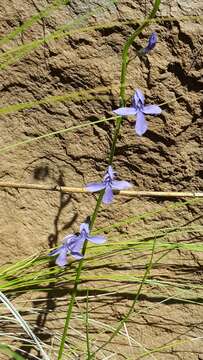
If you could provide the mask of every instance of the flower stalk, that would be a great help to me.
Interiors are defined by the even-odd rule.
[[[125,43],[122,55],[121,80],[120,78],[120,106],[123,107],[125,106],[125,94],[126,82],[128,59],[128,51],[130,47],[135,39],[143,30],[150,22],[150,21],[155,15],[159,7],[161,0],[155,0],[153,8],[151,12],[147,18],[143,22],[134,32]],[[74,303],[77,292],[77,288],[80,281],[80,276],[83,266],[84,258],[82,258],[79,263],[76,271],[76,275],[74,287],[72,293],[70,302],[68,306],[67,313],[62,338],[58,355],[58,360],[61,360],[63,355],[63,351],[67,335],[67,331],[68,329]],[[120,130],[122,119],[120,116],[116,121],[116,125],[113,140],[108,162],[111,167],[112,164],[116,148],[116,144]],[[90,221],[89,227],[91,232],[95,221],[106,189],[101,189],[97,202]],[[85,240],[82,251],[82,255],[84,256],[86,251],[87,245],[87,240]],[[137,294],[135,304],[140,293],[142,286]],[[145,277],[148,273],[147,270],[144,276],[142,284],[144,284]],[[126,315],[129,317],[130,313]]]

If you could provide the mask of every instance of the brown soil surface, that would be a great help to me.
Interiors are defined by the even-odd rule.
[[[23,45],[35,39],[46,37],[58,27],[80,15],[82,22],[71,26],[75,29],[88,25],[105,24],[120,20],[120,24],[95,30],[72,32],[63,38],[47,42],[19,60],[7,66],[0,72],[1,106],[37,100],[50,96],[97,88],[96,95],[43,105],[2,115],[0,125],[0,148],[50,132],[106,117],[112,116],[112,109],[118,108],[118,99],[122,46],[135,27],[130,22],[143,17],[151,8],[151,1],[122,0],[106,10],[101,10],[101,4],[109,2],[81,0],[60,8],[2,47],[2,53],[15,46]],[[135,135],[132,123],[126,120],[118,140],[114,164],[120,178],[131,181],[137,190],[178,191],[200,191],[202,184],[202,166],[201,72],[201,56],[202,26],[198,17],[194,19],[188,17],[194,15],[201,16],[201,1],[163,1],[158,16],[174,17],[178,20],[152,24],[139,38],[131,48],[126,88],[129,101],[136,87],[142,89],[149,103],[163,104],[163,113],[158,117],[149,117],[149,129],[143,138]],[[120,335],[96,359],[104,359],[114,351],[113,359],[140,359],[144,351],[164,346],[159,352],[145,356],[146,359],[169,360],[203,360],[203,321],[201,283],[202,253],[176,250],[153,268],[152,275],[153,279],[185,284],[179,298],[175,296],[173,288],[160,289],[157,285],[145,287],[136,309]],[[73,132],[61,134],[17,147],[1,153],[0,181],[6,181],[73,186],[79,186],[102,177],[107,165],[107,159],[115,126],[110,122],[99,124]],[[78,230],[78,226],[90,214],[96,203],[96,195],[62,195],[52,192],[28,190],[2,189],[0,193],[0,225],[1,245],[0,264],[10,263],[49,248],[50,243],[60,242],[65,234]],[[107,288],[108,282],[84,283],[86,289],[89,283],[96,290],[91,292],[89,306],[90,316],[95,322],[91,324],[91,333],[98,337],[94,349],[110,336],[110,330],[96,321],[114,327],[132,303],[137,284],[109,283],[109,291],[115,290],[117,294],[103,296],[99,289]],[[38,336],[43,330],[43,340],[49,344],[53,342],[64,322],[63,318],[68,289],[64,286],[64,291],[58,292],[53,289],[52,300],[44,294],[39,307],[37,301],[31,304],[37,308],[34,315],[26,317],[38,331]],[[127,239],[131,236],[151,229],[201,223],[199,203],[158,214],[132,224],[118,227],[112,232],[112,236],[122,236]],[[107,226],[116,221],[168,206],[172,203],[169,199],[164,200],[116,197],[111,207],[102,207],[95,226]],[[0,36],[6,35],[50,2],[43,0],[0,0]],[[147,257],[142,258],[141,253],[135,252],[122,257],[121,267],[119,254],[114,254],[110,262],[99,267],[87,265],[87,274],[128,273],[143,274]],[[73,343],[84,343],[84,322],[78,317],[84,306],[85,293],[81,289],[72,324],[74,330],[71,336]],[[136,57],[136,50],[146,43],[151,31],[158,31],[159,41],[154,51],[148,55],[145,62]],[[44,318],[37,310],[48,308],[54,310]],[[184,241],[198,242],[202,240],[190,234]],[[194,284],[194,291],[187,292],[187,282]],[[73,352],[71,359],[84,359]],[[88,15],[86,14],[100,4],[95,13]],[[31,300],[38,296],[32,293]],[[173,341],[175,346],[166,346]]]

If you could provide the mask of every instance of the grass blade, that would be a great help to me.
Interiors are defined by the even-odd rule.
[[[18,322],[27,334],[32,338],[41,354],[42,355],[44,360],[50,360],[50,359],[43,349],[38,339],[32,331],[25,320],[22,317],[16,309],[8,299],[1,291],[0,294],[0,299],[3,303],[9,310],[13,315]]]

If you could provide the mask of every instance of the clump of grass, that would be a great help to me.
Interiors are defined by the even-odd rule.
[[[200,338],[179,339],[148,350],[143,344],[137,342],[135,338],[129,335],[128,324],[130,317],[149,311],[149,307],[138,310],[138,303],[142,292],[146,289],[152,294],[155,286],[158,294],[164,298],[158,304],[168,301],[173,298],[200,305],[194,295],[196,291],[202,291],[202,286],[190,280],[178,279],[165,280],[164,278],[153,276],[153,269],[164,263],[168,256],[178,251],[187,252],[203,252],[203,246],[197,241],[188,241],[190,235],[201,236],[203,227],[197,223],[189,224],[175,224],[169,227],[156,228],[153,222],[151,228],[141,233],[137,232],[127,237],[114,235],[113,230],[120,226],[129,224],[154,217],[161,212],[175,211],[190,204],[200,206],[202,202],[198,199],[194,199],[184,202],[178,202],[160,209],[149,212],[118,221],[99,229],[93,229],[104,194],[103,189],[99,195],[96,206],[92,214],[89,225],[93,236],[103,231],[108,235],[108,242],[99,246],[88,245],[86,239],[83,245],[82,254],[86,257],[78,262],[74,260],[69,267],[63,268],[57,267],[50,263],[47,253],[38,254],[9,265],[5,265],[0,268],[0,299],[10,312],[17,323],[25,332],[31,341],[23,337],[17,338],[7,332],[8,337],[27,343],[27,347],[34,347],[38,349],[43,359],[54,359],[57,355],[58,360],[80,356],[88,359],[95,359],[98,354],[103,359],[117,356],[117,352],[107,350],[115,336],[123,336],[127,341],[134,360],[133,346],[138,346],[141,352],[136,359],[140,359],[171,348],[185,342],[196,341]],[[51,358],[45,350],[45,346],[35,334],[34,329],[25,320],[9,299],[15,299],[23,293],[36,292],[47,292],[50,300],[53,290],[62,291],[67,288],[72,288],[71,295],[68,299],[68,305],[63,334],[56,332],[56,346],[50,347]],[[60,27],[52,33],[44,37],[11,49],[0,55],[0,69],[4,70],[32,52],[45,43],[58,40],[77,32],[85,32],[115,26],[115,22],[88,26],[88,20],[90,16],[97,14],[102,10],[99,6],[93,10]],[[115,294],[122,296],[127,287],[132,299],[132,303],[121,319],[114,327],[102,322],[98,322],[92,318],[89,304],[92,297],[96,300],[95,291],[95,284],[99,287],[97,296],[108,297]],[[112,87],[104,87],[82,90],[47,97],[40,100],[3,106],[0,110],[1,115],[33,108],[46,104],[54,104],[58,102],[74,100],[90,100],[107,96]],[[126,42],[123,49],[120,88],[120,106],[125,108],[126,98],[126,81],[129,49],[137,36],[150,24],[163,21],[174,21],[174,19],[166,18],[154,19],[160,5],[160,0],[155,0],[153,10],[144,20],[135,20],[139,25]],[[93,124],[90,122],[40,135],[36,138],[27,139],[3,146],[0,150],[1,153],[59,134],[77,130],[102,122],[115,121],[115,131],[108,161],[110,167],[113,162],[117,139],[122,125],[122,117],[114,116],[109,118],[102,118]],[[52,4],[33,16],[0,40],[1,45],[7,44],[17,36],[41,20],[52,14],[59,6],[68,5],[66,1],[55,0]],[[121,268],[133,255],[136,259],[142,258],[137,268],[122,274]],[[0,351],[17,360],[24,358],[13,350],[13,346],[0,343]],[[112,334],[101,343],[99,338],[92,334],[90,329],[96,325],[100,334],[104,334],[107,330]],[[71,323],[76,320],[84,327],[84,332],[77,331]],[[86,294],[82,298],[86,304],[84,311],[78,302],[80,291]],[[101,270],[99,274],[93,275],[91,270],[98,265]],[[104,271],[112,265],[117,269],[113,272]],[[79,308],[79,314],[75,315],[74,310],[76,304]],[[120,263],[116,264],[118,253],[120,257]],[[173,294],[168,296],[168,290]],[[23,349],[17,349],[23,354]],[[73,338],[77,336],[77,341]]]

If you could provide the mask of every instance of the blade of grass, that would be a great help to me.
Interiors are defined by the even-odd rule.
[[[174,348],[179,345],[185,344],[189,342],[200,340],[202,340],[203,338],[203,337],[198,337],[200,338],[181,339],[183,340],[180,339],[166,343],[166,344],[155,348],[151,350],[147,351],[143,353],[134,360],[139,360],[144,358],[145,357],[155,353],[159,353],[161,350],[163,353],[163,350],[171,349],[172,347]]]
[[[7,63],[5,59],[5,61],[2,65],[2,69],[5,68],[28,54],[32,51],[35,50],[45,42],[50,42],[48,41],[60,39],[66,36],[73,35],[74,33],[89,32],[93,31],[108,28],[106,29],[118,26],[136,24],[141,24],[143,21],[143,19],[132,19],[134,20],[122,21],[113,22],[106,24],[101,24],[87,27],[83,27],[76,29],[64,31],[72,25],[68,24],[64,25],[51,34],[46,36],[47,37],[39,39],[31,42],[27,44],[23,45],[11,50],[10,54],[9,50],[3,55],[6,59],[6,55],[8,52],[8,56]],[[184,16],[180,17],[166,17],[154,19],[150,19],[148,23],[159,23],[167,21],[182,21],[197,20],[201,21],[203,17],[201,16]],[[83,22],[84,18],[82,17],[77,23]],[[15,53],[17,57],[14,59]],[[12,57],[12,53],[13,55],[13,60]],[[1,64],[0,67],[1,70]],[[1,55],[0,58],[1,60]]]
[[[91,352],[90,350],[90,346],[89,329],[89,293],[87,290],[86,303],[86,308],[85,321],[86,333],[86,337],[87,353],[87,360],[89,360]]]
[[[74,29],[76,27],[83,22],[86,22],[90,16],[96,15],[100,13],[102,8],[101,6],[96,6],[93,10],[88,12],[84,15],[82,15],[66,24],[64,24],[61,26],[56,30],[50,34],[39,39],[37,39],[31,42],[17,47],[10,50],[9,50],[2,55],[0,55],[0,69],[4,69],[20,60],[23,57],[29,54],[30,54],[31,51],[35,50],[40,46],[51,41],[60,39],[70,34],[70,29],[73,29],[76,31],[78,30]],[[113,0],[109,0],[109,4],[112,4]]]
[[[21,103],[18,103],[5,106],[0,108],[0,115],[4,115],[15,112],[19,111],[26,110],[37,107],[41,105],[45,105],[54,104],[58,102],[77,100],[86,100],[99,99],[107,93],[111,91],[113,87],[112,86],[106,87],[108,86],[98,86],[98,87],[86,90],[82,89],[78,91],[67,92],[62,94],[63,95],[55,95],[46,97],[39,100]],[[100,93],[100,92],[105,94],[97,94]]]
[[[92,122],[88,122],[84,124],[73,126],[69,128],[65,129],[63,129],[41,135],[34,138],[29,139],[5,146],[0,148],[0,153],[3,153],[9,150],[16,148],[16,147],[35,142],[45,138],[52,137],[59,134],[63,134],[69,132],[74,131],[78,129],[84,128],[90,126],[94,126],[92,125],[96,124],[109,121],[114,121],[116,118],[116,116],[113,116],[107,119],[105,118]]]
[[[98,229],[93,232],[95,234],[102,232],[106,232],[107,233],[113,229],[117,228],[117,227],[133,223],[135,221],[143,219],[147,219],[153,216],[154,215],[155,216],[165,211],[170,211],[170,209],[178,209],[183,206],[192,205],[202,205],[203,203],[202,199],[190,199],[192,200],[174,202],[174,204],[170,204],[164,207],[158,208],[160,209],[155,209],[152,211],[148,211],[144,213],[130,217],[127,218],[114,223],[111,225],[104,227],[102,227]]]
[[[55,10],[59,8],[60,6],[65,5],[70,1],[68,0],[56,0],[51,4],[49,5],[45,8],[37,13],[33,15],[28,19],[20,26],[17,27],[13,30],[7,35],[6,35],[0,39],[0,46],[1,46],[8,43],[20,34],[21,34],[27,30],[37,22],[47,17],[52,14]]]
[[[0,299],[3,303],[9,310],[28,335],[29,336],[32,338],[37,347],[37,348],[40,352],[44,360],[50,360],[48,356],[43,349],[39,341],[28,325],[27,323],[22,317],[16,309],[8,299],[1,291],[0,294]]]
[[[154,233],[146,232],[135,243],[134,239],[127,239],[123,241],[119,238],[119,244],[114,242],[113,241],[115,237],[111,237],[112,242],[104,245],[99,248],[89,247],[90,255],[86,260],[85,265],[90,261],[93,263],[98,261],[103,255],[103,257],[116,250],[122,251],[126,250],[130,252],[132,247],[138,250],[149,251],[151,248],[151,242],[154,237],[159,237],[159,241],[157,241],[157,249],[176,249],[177,247],[184,250],[197,251],[202,251],[201,243],[199,244],[193,243],[187,244],[183,242],[176,244],[166,244],[160,241],[161,237],[164,238],[189,233],[202,231],[202,227],[198,226],[190,226],[182,229],[182,226],[165,229],[160,229],[152,232]],[[40,284],[47,284],[47,280],[51,274],[52,276],[52,281],[56,283],[62,281],[62,276],[64,281],[67,273],[68,273],[69,281],[72,281],[74,274],[75,268],[62,271],[56,267],[51,268],[47,270],[46,268],[37,272],[34,277],[33,272],[34,266],[41,266],[46,265],[47,259],[39,258],[38,260],[37,255],[35,257],[17,263],[8,267],[1,267],[0,271],[1,273],[1,289],[7,290],[21,289],[27,285],[30,286],[36,286]],[[170,208],[176,210],[177,203],[163,208],[161,210],[167,212]],[[190,201],[183,203],[178,203],[178,208],[194,203]],[[131,223],[144,217],[141,215],[138,217],[131,218]],[[143,245],[141,241],[146,241],[150,234],[150,241]],[[91,251],[94,251],[94,258],[91,257]],[[154,212],[149,212],[150,216],[154,215]],[[17,279],[10,279],[13,275]],[[31,273],[25,273],[31,269]],[[148,213],[144,213],[145,217]],[[101,250],[107,248],[107,250]],[[60,278],[56,277],[60,275]],[[134,236],[137,237],[136,233]]]
[[[132,304],[126,315],[124,317],[120,322],[116,329],[105,343],[100,346],[97,350],[93,352],[89,358],[89,360],[94,358],[96,353],[105,348],[105,346],[109,344],[118,333],[119,333],[123,326],[128,320],[130,316],[134,310],[135,305],[139,299],[142,289],[144,285],[147,280],[147,278],[150,273],[153,263],[153,259],[155,248],[156,240],[154,240],[153,247],[150,258],[149,263],[147,264],[145,272],[140,283],[140,285],[134,299]]]
[[[9,357],[12,356],[12,359],[15,360],[26,360],[25,358],[15,352],[7,345],[0,343],[0,348],[1,352],[2,352],[9,356]]]

